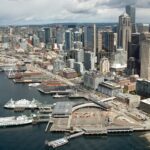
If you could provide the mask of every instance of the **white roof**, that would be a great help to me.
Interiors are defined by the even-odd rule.
[[[150,98],[142,100],[140,100],[144,103],[150,105]]]

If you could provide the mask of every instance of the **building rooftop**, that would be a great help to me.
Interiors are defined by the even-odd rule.
[[[72,113],[72,109],[73,103],[71,102],[57,102],[52,113],[54,115],[70,115]]]
[[[146,99],[140,101],[146,104],[150,105],[150,98]]]
[[[104,82],[99,84],[99,85],[104,86],[111,89],[120,89],[121,88],[120,85],[117,84],[113,82],[107,81]]]
[[[64,68],[63,71],[64,72],[68,73],[77,72],[73,69],[69,68]]]
[[[137,95],[133,95],[128,93],[119,93],[118,92],[117,97],[124,99],[129,99],[133,100],[134,97],[141,97]]]
[[[136,81],[141,81],[145,82],[150,83],[150,81],[145,79],[140,78]]]
[[[129,17],[129,15],[125,12],[120,16],[123,17]]]

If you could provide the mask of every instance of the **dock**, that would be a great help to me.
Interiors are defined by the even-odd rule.
[[[48,147],[52,146],[54,148],[62,146],[68,143],[70,139],[78,137],[83,135],[84,133],[84,131],[82,131],[77,133],[61,138],[57,140],[51,141],[46,141],[46,145],[50,146]]]
[[[33,118],[32,124],[43,123],[49,123],[47,124],[53,123],[51,116],[51,114],[38,114],[34,117]]]
[[[74,92],[71,90],[43,90],[42,88],[38,88],[38,91],[44,94],[70,94]]]

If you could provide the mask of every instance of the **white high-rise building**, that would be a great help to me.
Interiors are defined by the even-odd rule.
[[[150,80],[150,39],[147,39],[141,42],[141,44],[140,53],[141,51],[140,55],[141,53],[141,74],[140,72],[141,78],[143,78],[149,80]]]
[[[122,49],[128,52],[129,48],[129,44],[131,41],[131,30],[132,28],[131,19],[127,13],[122,14],[120,17],[119,15],[119,19],[118,34],[118,44],[119,48],[124,48]]]

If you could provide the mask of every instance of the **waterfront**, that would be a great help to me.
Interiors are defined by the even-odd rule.
[[[0,150],[44,150],[45,148],[45,140],[55,140],[55,139],[63,137],[63,134],[51,133],[45,133],[44,130],[45,130],[46,124],[42,124],[40,125],[36,125],[32,126],[32,125],[22,127],[12,128],[4,128],[0,129]],[[140,138],[141,134],[137,133],[133,133],[135,134],[116,135],[108,136],[99,137],[101,136],[84,136],[70,141],[69,144],[65,145],[57,149],[66,150],[84,150],[82,149],[91,150],[121,150],[119,149],[128,150],[146,150],[150,149],[148,146],[150,145],[144,138]],[[34,98],[42,102],[43,103],[52,103],[57,101],[53,100],[51,96],[47,95],[43,95],[34,88],[28,87],[27,85],[19,84],[14,84],[12,80],[8,80],[5,74],[4,73],[0,73],[0,116],[7,116],[14,115],[14,112],[10,110],[5,110],[3,107],[6,102],[11,98],[18,100],[18,99],[25,98],[31,100]],[[28,114],[32,111],[26,111],[27,115]],[[19,113],[15,113],[15,115],[21,114]]]

